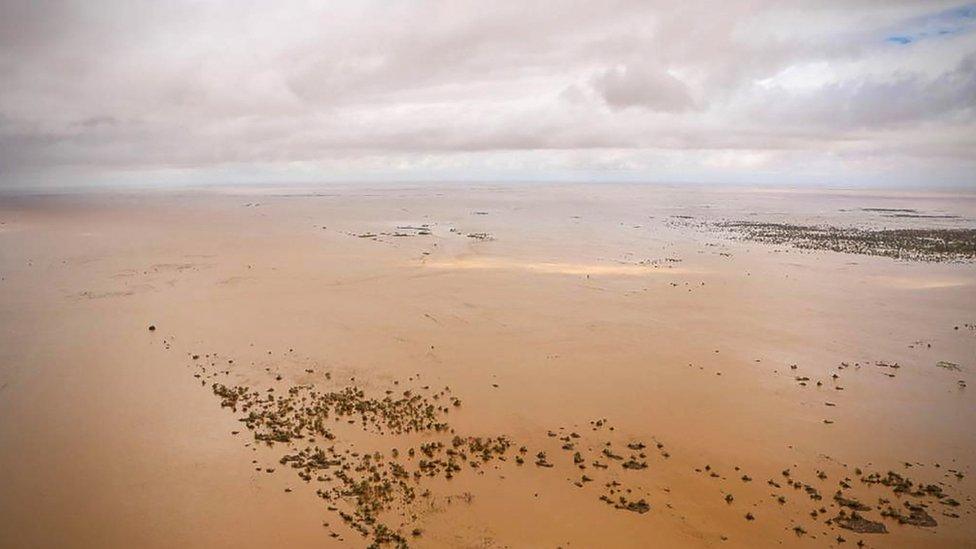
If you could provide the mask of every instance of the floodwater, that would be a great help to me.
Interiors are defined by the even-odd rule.
[[[353,385],[371,393],[448,386],[464,403],[447,416],[457,434],[507,437],[531,450],[524,466],[506,462],[420,482],[432,495],[408,510],[388,508],[415,547],[760,547],[783,546],[963,547],[976,545],[976,378],[976,264],[911,262],[742,241],[708,223],[735,220],[882,227],[974,227],[976,195],[963,192],[802,191],[638,185],[348,186],[317,188],[242,188],[0,196],[0,547],[358,547],[371,542],[347,526],[309,484],[278,462],[290,444],[260,445],[211,389],[211,382],[283,389],[305,383],[327,390]],[[575,485],[580,473],[559,439],[572,431],[583,435],[572,443],[587,457],[641,440],[647,469],[588,468],[594,482]],[[862,534],[826,522],[841,510],[833,495],[838,489],[873,508],[861,514],[886,526],[887,534]],[[406,448],[436,434],[378,437],[348,428],[335,443],[353,449]],[[945,490],[941,500],[900,494],[860,477],[889,471]],[[938,526],[915,526],[879,516],[887,505],[906,512],[904,501],[923,503]],[[610,488],[651,505],[645,513],[619,509],[600,499]],[[891,217],[873,209],[909,209],[946,218]],[[552,469],[532,464],[538,450],[546,450]]]

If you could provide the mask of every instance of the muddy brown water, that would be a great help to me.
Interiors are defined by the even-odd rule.
[[[548,453],[554,468],[503,465],[426,483],[434,496],[418,514],[416,546],[486,547],[807,546],[963,547],[975,544],[976,379],[976,264],[918,263],[746,242],[697,227],[699,221],[742,220],[880,227],[972,227],[976,197],[962,192],[805,191],[613,185],[507,185],[467,187],[413,186],[299,188],[227,188],[163,192],[137,191],[0,197],[0,545],[6,547],[154,547],[365,546],[315,494],[315,488],[276,463],[285,448],[261,446],[197,377],[190,354],[216,354],[229,372],[221,380],[255,387],[353,384],[367,391],[447,385],[465,404],[448,416],[458,433],[505,436]],[[839,510],[831,497],[843,477],[854,479],[849,493],[874,506],[891,491],[859,482],[854,467],[941,484],[961,505],[928,504],[937,528],[916,527],[884,519],[889,534],[858,534],[823,522]],[[638,439],[648,444],[647,470],[607,472],[652,506],[646,514],[615,510],[601,501],[599,482],[577,487],[572,459],[545,433],[561,429],[583,433],[588,452]],[[362,449],[408,447],[426,435],[383,439],[350,431],[343,442]],[[825,495],[813,502],[800,489],[772,487],[786,469]],[[944,218],[887,218],[863,208],[909,208]],[[393,236],[399,228],[425,226],[431,235]],[[591,431],[590,421],[606,418],[614,431]],[[939,360],[959,364],[960,372],[937,367]],[[829,512],[816,520],[809,513],[823,505]],[[661,457],[652,443],[661,441],[670,457]]]

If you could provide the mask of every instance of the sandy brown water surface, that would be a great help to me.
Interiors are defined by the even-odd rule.
[[[427,395],[445,387],[461,402],[442,415],[457,435],[509,437],[514,445],[503,459],[415,482],[430,494],[378,515],[413,546],[490,547],[753,547],[786,546],[969,547],[976,545],[976,264],[905,261],[744,241],[710,223],[733,220],[898,228],[975,226],[976,196],[962,192],[800,191],[609,185],[484,185],[473,188],[416,185],[389,187],[341,186],[306,189],[229,188],[164,192],[137,191],[0,197],[0,547],[356,547],[370,544],[337,514],[351,507],[348,498],[325,499],[279,459],[307,441],[260,443],[211,389],[216,383],[278,393],[305,384],[328,392],[352,386],[378,397],[407,390]],[[346,452],[398,452],[405,468],[418,464],[405,452],[445,433],[371,434],[336,421],[334,445]],[[885,526],[886,534],[857,533],[833,521],[843,506],[833,495],[838,490],[872,508],[862,515]],[[890,472],[940,489],[944,497],[914,496],[861,478]],[[889,507],[908,513],[905,502],[924,507],[937,526],[903,524],[879,513]],[[645,512],[616,508],[619,496],[648,503]],[[910,209],[937,217],[890,217],[885,210]],[[514,462],[519,446],[528,448],[524,464]],[[553,467],[534,464],[540,450]],[[647,468],[624,469],[630,457]]]

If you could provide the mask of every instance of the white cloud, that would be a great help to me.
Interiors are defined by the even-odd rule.
[[[164,184],[166,173],[175,178],[355,179],[360,178],[552,179],[561,177],[650,179],[767,180],[785,175],[795,180],[887,181],[889,171],[925,175],[918,183],[972,183],[976,150],[976,32],[965,11],[943,2],[810,2],[734,1],[712,4],[661,1],[477,3],[473,2],[277,3],[40,3],[0,0],[0,184],[12,185],[84,174],[92,180],[146,176]],[[902,35],[914,37],[907,44],[887,39]],[[939,34],[947,17],[953,32]]]

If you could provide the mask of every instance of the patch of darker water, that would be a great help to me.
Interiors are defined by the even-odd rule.
[[[477,435],[457,433],[448,418],[464,410],[461,399],[448,387],[436,389],[426,385],[409,388],[394,380],[396,388],[372,392],[355,385],[341,385],[326,371],[316,383],[289,385],[280,374],[269,373],[268,384],[257,387],[230,383],[231,366],[217,366],[209,357],[192,354],[189,359],[204,387],[208,384],[221,406],[234,412],[253,437],[253,442],[276,450],[278,466],[257,468],[268,473],[290,469],[322,499],[326,510],[336,515],[371,547],[407,547],[412,539],[425,535],[421,526],[424,509],[430,509],[438,486],[459,476],[512,467],[530,467],[538,475],[557,474],[612,509],[643,515],[653,510],[649,494],[642,486],[655,471],[653,459],[667,460],[672,456],[662,443],[652,439],[651,445],[618,432],[606,419],[593,420],[580,432],[565,428],[547,431],[535,449],[505,434]],[[774,489],[771,505],[791,509],[795,535],[806,535],[807,528],[797,522],[807,514],[805,499],[815,503],[810,520],[860,534],[888,533],[884,520],[901,525],[930,528],[937,527],[933,506],[941,506],[943,516],[958,518],[951,510],[961,504],[949,494],[947,485],[918,483],[897,472],[866,473],[854,467],[855,476],[831,479],[819,469],[810,481],[802,481],[797,470],[785,469],[780,480],[769,479],[765,485]],[[692,469],[716,484],[717,494],[729,505],[739,505],[733,493],[744,493],[743,500],[752,500],[751,475],[736,466],[734,475],[727,476],[709,465]],[[855,484],[887,492],[877,503],[878,520],[870,516],[876,509],[855,496]],[[749,504],[746,520],[759,520],[762,508]],[[822,494],[830,492],[836,481],[834,497],[826,501]],[[329,526],[331,536],[342,540],[342,535]]]

